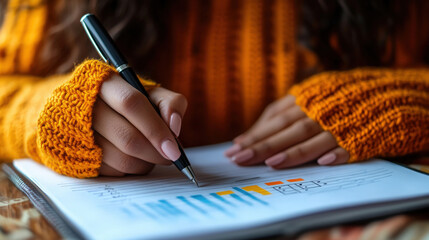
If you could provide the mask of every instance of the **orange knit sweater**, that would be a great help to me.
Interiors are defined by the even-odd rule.
[[[429,150],[429,69],[375,69],[365,68],[342,72],[333,72],[318,74],[290,89],[296,80],[298,72],[315,59],[311,54],[304,54],[296,42],[295,36],[297,19],[295,1],[291,0],[257,1],[237,1],[219,0],[208,2],[188,0],[183,12],[173,12],[170,16],[168,33],[172,41],[157,50],[152,63],[152,77],[167,87],[184,94],[189,100],[188,114],[184,118],[183,138],[188,145],[206,144],[229,139],[249,127],[268,103],[289,92],[297,97],[297,102],[308,115],[336,137],[338,143],[350,153],[352,162],[376,156],[397,156]],[[49,1],[37,0],[11,0],[0,30],[0,143],[0,159],[5,161],[15,158],[30,157],[65,175],[80,177],[95,177],[101,163],[102,151],[94,142],[92,126],[92,108],[102,82],[115,73],[111,67],[96,60],[88,60],[80,64],[72,73],[60,76],[36,77],[32,71],[37,64],[37,50],[43,43],[44,33],[49,26],[46,18]],[[413,46],[406,41],[398,41],[396,48],[402,57],[396,62],[402,66],[419,64],[411,62],[418,52],[406,47]],[[413,39],[419,39],[419,31],[413,31]],[[155,85],[149,81],[143,81],[147,88]]]

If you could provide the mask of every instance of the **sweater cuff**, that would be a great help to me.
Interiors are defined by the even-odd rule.
[[[422,151],[429,146],[429,70],[396,70],[363,68],[342,72],[329,72],[316,75],[291,89],[290,93],[296,97],[296,102],[309,117],[319,123],[323,129],[330,132],[336,138],[338,145],[347,150],[350,155],[349,162],[359,161],[378,156],[383,157],[399,156]]]
[[[70,79],[55,89],[38,118],[37,135],[37,143],[38,153],[41,162],[58,173],[79,178],[96,177],[102,161],[102,150],[95,142],[93,128],[92,130],[93,108],[96,100],[102,83],[116,73],[114,68],[104,63],[97,60],[87,60],[74,69]],[[158,86],[151,81],[141,80],[144,86],[148,89]]]

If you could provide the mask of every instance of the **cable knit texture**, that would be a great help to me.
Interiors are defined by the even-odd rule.
[[[114,73],[114,69],[108,65],[92,60],[94,61],[87,61],[75,69],[71,79],[56,89],[55,90],[45,106],[38,120],[37,135],[37,144],[40,148],[41,162],[57,172],[70,176],[79,177],[92,177],[97,176],[97,170],[101,164],[102,153],[100,148],[95,144],[92,126],[92,110],[98,94],[102,82],[110,77]]]
[[[37,135],[37,144],[40,149],[40,158],[42,163],[59,173],[70,176],[82,178],[89,177],[94,177],[98,175],[97,171],[101,165],[102,155],[102,151],[95,143],[92,125],[92,117],[93,107],[97,98],[101,84],[112,76],[115,72],[114,68],[106,64],[96,60],[87,60],[75,69],[70,80],[63,84],[55,90],[45,106],[38,120]],[[155,86],[153,82],[143,81],[144,87]]]
[[[291,89],[291,93],[296,96],[296,101],[308,115],[336,137],[338,144],[350,153],[350,162],[362,160],[376,156],[389,157],[424,151],[429,149],[429,70],[356,69],[351,71],[341,72],[328,72],[317,75]]]

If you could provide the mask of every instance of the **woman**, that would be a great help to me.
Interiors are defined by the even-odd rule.
[[[93,177],[99,174],[109,175],[140,174],[148,172],[154,164],[168,164],[178,158],[178,149],[173,143],[173,135],[149,109],[143,97],[119,78],[111,67],[96,60],[83,61],[86,57],[97,57],[77,20],[88,11],[99,16],[134,67],[142,74],[161,84],[163,88],[148,80],[142,80],[161,111],[163,120],[175,135],[180,135],[186,146],[207,144],[230,139],[250,127],[248,131],[235,138],[235,143],[225,154],[239,165],[264,164],[274,168],[284,168],[315,160],[324,165],[364,160],[375,156],[392,157],[427,151],[429,144],[429,71],[424,67],[428,60],[428,30],[425,12],[429,5],[418,1],[404,2],[321,1],[317,3],[288,1],[79,1],[33,1],[29,4],[14,0],[2,5],[3,24],[0,35],[0,138],[4,145],[0,149],[0,157],[6,160],[21,157],[30,157],[63,174],[76,177]],[[392,67],[388,68],[361,68],[345,71],[359,66]],[[334,69],[344,71],[315,73]]]

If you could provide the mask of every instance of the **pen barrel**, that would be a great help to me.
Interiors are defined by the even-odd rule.
[[[102,58],[107,62],[114,65],[114,66],[118,71],[122,78],[139,91],[144,94],[144,95],[161,118],[162,118],[159,108],[151,101],[149,95],[141,83],[135,72],[128,65],[125,59],[115,45],[113,40],[110,36],[107,31],[95,16],[91,14],[86,14],[81,18],[81,22],[91,41]],[[180,151],[181,155],[174,163],[178,169],[183,172],[195,183],[195,178],[188,159],[187,158],[182,146],[176,138],[176,142]]]
[[[101,23],[94,15],[90,14],[86,14],[81,20],[81,21],[91,40],[99,53],[107,62],[112,64],[116,68],[124,64],[128,64],[123,56],[117,48],[113,40],[108,33]]]
[[[181,156],[180,156],[179,160],[173,161],[174,165],[180,170],[181,170],[191,165],[190,164],[190,163],[183,149],[183,148],[178,140],[179,139],[176,139],[176,143],[178,144],[180,152],[181,152]]]
[[[159,115],[161,116],[161,114],[159,108],[150,100],[150,96],[149,95],[135,73],[130,66],[120,72],[119,73],[123,79],[124,79],[131,85],[145,95],[145,96]]]
[[[177,138],[176,137],[176,141],[178,145],[179,147],[180,145],[179,149],[181,153],[181,157],[184,162],[187,166],[190,166],[190,163],[183,149],[184,149],[183,147]]]

